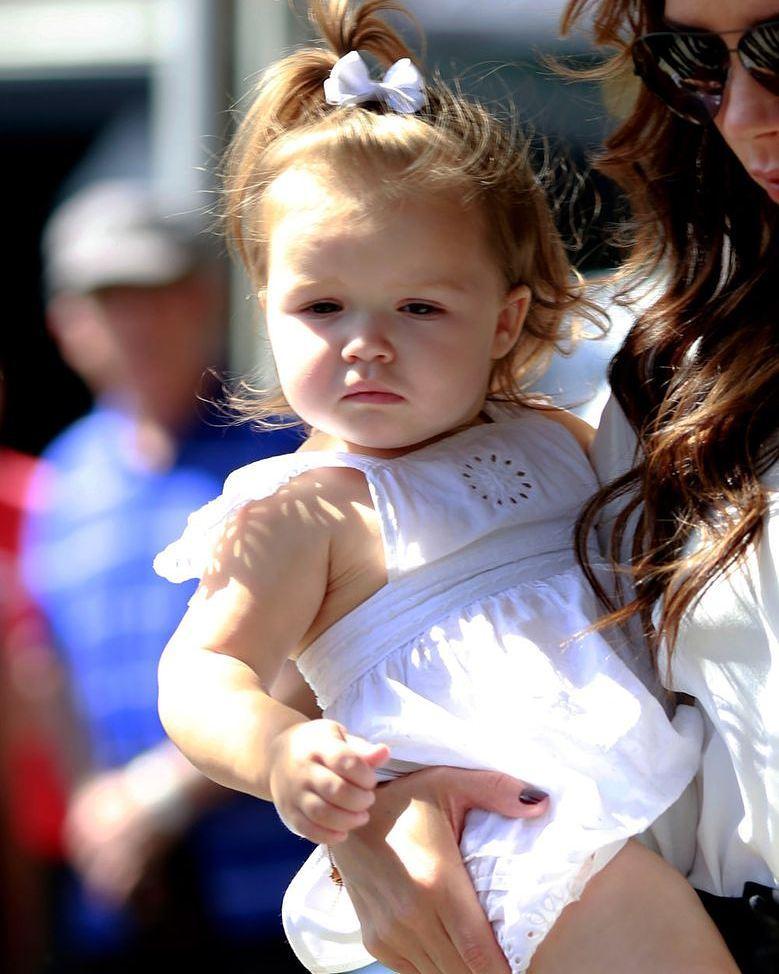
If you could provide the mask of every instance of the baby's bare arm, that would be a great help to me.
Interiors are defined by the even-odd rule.
[[[328,583],[329,535],[327,525],[293,489],[244,506],[227,525],[190,607],[162,655],[159,671],[159,710],[166,732],[197,767],[219,783],[263,797],[269,797],[267,760],[271,743],[280,732],[306,720],[305,716],[271,698],[270,688],[318,613]]]
[[[637,842],[632,840],[587,886],[581,900],[568,906],[535,955],[529,974],[631,974],[738,974],[738,969],[714,925],[704,910],[691,886],[675,869]]]
[[[164,652],[159,669],[161,719],[171,738],[197,767],[220,784],[273,800],[290,828],[316,841],[338,842],[353,828],[364,824],[375,781],[373,765],[386,757],[386,749],[365,747],[356,751],[345,740],[345,730],[329,721],[309,721],[303,713],[273,698],[273,688],[290,658],[339,612],[349,608],[350,588],[333,583],[333,567],[343,575],[343,558],[334,557],[334,549],[342,551],[352,523],[362,524],[364,519],[355,514],[353,478],[333,476],[329,481],[306,474],[271,497],[246,505],[226,527],[218,548],[185,617]],[[349,543],[347,550],[362,552],[367,546]],[[350,575],[362,580],[359,561]]]

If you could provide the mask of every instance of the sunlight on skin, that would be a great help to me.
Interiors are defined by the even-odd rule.
[[[225,527],[221,540],[216,546],[206,571],[201,580],[204,598],[210,597],[213,593],[229,584],[231,580],[251,579],[260,568],[263,558],[263,542],[271,537],[273,532],[267,525],[262,500],[247,505],[236,512]],[[283,517],[296,522],[305,528],[337,525],[345,520],[346,514],[324,496],[313,496],[305,501],[299,496],[282,502],[281,509]],[[370,523],[374,516],[373,508],[368,504],[355,500],[346,505],[347,510],[366,523]],[[318,480],[313,486],[313,492],[320,492],[324,487]]]

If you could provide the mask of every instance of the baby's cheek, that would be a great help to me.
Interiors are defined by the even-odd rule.
[[[269,329],[270,341],[277,372],[282,386],[294,387],[299,386],[317,373],[317,362],[321,357],[321,342],[314,338],[303,329],[291,323],[288,327],[279,326]]]
[[[277,363],[279,379],[287,401],[296,413],[307,422],[316,426],[337,392],[331,364],[326,360],[319,359],[316,355],[306,355],[306,349],[300,348],[291,363]]]

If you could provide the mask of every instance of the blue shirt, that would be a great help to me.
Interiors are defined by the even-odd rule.
[[[152,571],[153,556],[181,533],[189,513],[218,494],[229,471],[252,461],[295,449],[301,441],[298,431],[255,432],[246,426],[226,427],[199,421],[181,440],[178,454],[167,469],[151,470],[134,455],[132,420],[106,405],[99,406],[60,435],[44,453],[55,475],[37,486],[46,503],[28,522],[24,547],[25,579],[45,615],[69,673],[74,702],[97,770],[121,766],[165,738],[157,713],[156,669],[160,653],[183,615],[195,584],[171,585]],[[256,938],[278,924],[279,903],[284,887],[308,848],[284,829],[271,805],[239,795],[205,815],[187,838],[208,919],[223,934]],[[129,918],[87,898],[75,885],[66,909],[69,937],[95,948],[115,943],[132,934]]]

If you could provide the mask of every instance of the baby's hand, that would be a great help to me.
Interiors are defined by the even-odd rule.
[[[333,845],[343,841],[349,832],[366,824],[369,817],[368,810],[375,800],[376,777],[374,769],[385,763],[389,756],[389,749],[384,745],[374,745],[359,738],[348,737],[344,728],[334,721],[320,719],[294,725],[279,735],[273,743],[269,781],[272,798],[281,818],[290,830],[315,842]]]

